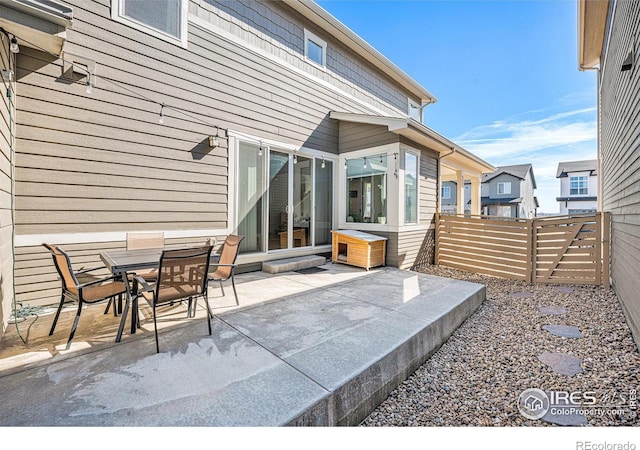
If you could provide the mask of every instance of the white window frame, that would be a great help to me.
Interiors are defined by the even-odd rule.
[[[421,123],[422,123],[422,111],[420,105],[409,98],[408,99],[408,117],[413,119]],[[417,118],[412,115],[412,110],[417,110]]]
[[[181,0],[181,12],[180,37],[178,38],[133,18],[129,17],[124,14],[124,5],[127,0],[111,0],[111,19],[168,42],[182,47],[187,49],[188,33],[188,4],[189,0]]]
[[[497,184],[497,194],[500,195],[507,195],[511,194],[511,182],[500,182],[498,183]],[[501,192],[501,185],[502,187],[502,191],[504,192]]]
[[[420,160],[421,154],[417,151],[412,151],[408,149],[404,149],[403,156],[404,165],[402,185],[402,199],[404,200],[403,204],[402,213],[403,225],[416,225],[420,223]],[[416,158],[416,207],[416,222],[406,222],[406,202],[407,194],[405,189],[406,165],[406,160],[407,154],[410,154]]]
[[[327,56],[327,42],[308,30],[304,28],[304,51],[305,59],[309,62],[317,66],[322,68],[326,68]],[[308,41],[311,41],[322,48],[322,63],[319,63],[308,56]]]
[[[589,177],[584,175],[579,176],[571,176],[569,179],[569,196],[587,196],[589,191]],[[572,182],[575,179],[579,186],[575,189],[578,191],[574,194],[572,192]],[[585,192],[580,192],[581,188]],[[582,185],[584,187],[579,187]]]
[[[447,185],[441,187],[441,197],[443,200],[447,199],[445,200],[451,199],[451,186]],[[445,196],[445,192],[446,190],[447,194]]]

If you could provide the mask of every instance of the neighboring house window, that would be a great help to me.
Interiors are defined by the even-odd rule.
[[[511,182],[501,182],[497,184],[497,193],[500,194],[511,194]]]
[[[386,224],[387,208],[387,154],[350,159],[346,161],[347,168],[346,172],[347,184],[347,222],[374,223]]]
[[[441,195],[442,199],[450,199],[451,197],[451,187],[449,186],[442,186],[442,190]]]
[[[468,190],[466,191],[470,190],[470,186],[469,185],[465,185],[464,188],[464,190]]]
[[[188,0],[112,0],[112,15],[113,19],[170,42],[187,47],[187,26]]]
[[[570,195],[584,195],[588,194],[588,178],[585,176],[579,176],[577,177],[570,177]]]
[[[305,29],[304,31],[305,47],[305,57],[309,60],[321,66],[326,66],[326,55],[327,43],[309,31]]]
[[[418,156],[409,152],[405,152],[405,221],[404,219],[405,224],[417,224],[418,187]]]

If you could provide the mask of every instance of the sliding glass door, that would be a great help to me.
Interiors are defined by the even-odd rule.
[[[330,244],[333,221],[333,171],[334,165],[332,161],[275,148],[270,148],[242,142],[239,144],[238,161],[238,190],[237,195],[238,233],[245,236],[241,249],[244,253],[251,252],[275,252],[288,249]]]

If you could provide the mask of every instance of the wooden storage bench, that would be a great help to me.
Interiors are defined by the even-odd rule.
[[[355,230],[334,230],[332,233],[332,262],[336,262],[348,264],[364,268],[368,270],[373,267],[381,266],[385,264],[387,238]]]

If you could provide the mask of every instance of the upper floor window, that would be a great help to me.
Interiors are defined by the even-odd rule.
[[[511,194],[511,182],[501,182],[497,184],[497,193],[500,194]]]
[[[410,99],[408,99],[408,113],[409,117],[419,122],[421,122],[421,109],[418,103],[415,102]]]
[[[579,176],[577,177],[570,177],[570,195],[584,195],[588,194],[588,176]]]
[[[187,39],[187,16],[188,0],[112,0],[112,15],[113,19],[170,42],[186,47]]]
[[[451,187],[449,186],[442,186],[441,193],[442,200],[443,199],[450,199],[451,197]]]
[[[309,60],[321,66],[326,66],[326,55],[327,43],[309,31],[305,29],[304,31],[305,47],[305,57]]]

